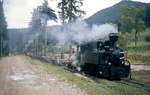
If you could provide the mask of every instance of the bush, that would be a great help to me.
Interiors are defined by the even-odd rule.
[[[146,35],[148,36],[145,36],[144,40],[147,42],[150,42],[150,35]]]
[[[128,33],[123,33],[121,34],[120,34],[118,43],[119,47],[120,47],[126,50],[130,41],[134,40],[133,39],[132,35]]]
[[[128,42],[129,38],[128,40],[126,36],[128,35],[122,34],[119,36],[119,42],[118,40],[119,47],[123,48],[124,49],[128,48],[127,47]]]

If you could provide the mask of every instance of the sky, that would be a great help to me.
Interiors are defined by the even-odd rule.
[[[21,28],[28,27],[31,20],[33,9],[42,4],[43,0],[3,0],[4,2],[4,7],[6,19],[8,24],[8,28]],[[83,17],[86,18],[92,15],[98,11],[111,6],[121,1],[122,0],[84,0],[84,6],[82,8],[85,12],[86,10],[86,15]],[[57,2],[60,0],[48,0],[49,2],[49,6],[57,12],[59,10],[55,7],[57,7]],[[134,1],[138,1],[143,2],[150,3],[150,0],[132,0]],[[48,23],[50,24],[48,25],[55,25],[59,23],[55,23],[52,21]]]

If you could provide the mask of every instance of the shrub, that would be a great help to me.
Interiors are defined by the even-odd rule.
[[[144,40],[147,42],[150,42],[150,35],[146,35],[148,36],[145,36]]]
[[[125,36],[126,35],[120,35],[118,43],[121,48],[126,49],[127,48],[128,40]]]

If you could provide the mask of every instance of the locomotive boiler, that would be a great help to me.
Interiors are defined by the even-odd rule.
[[[123,50],[117,46],[118,36],[118,34],[114,33],[113,33],[109,35],[109,40],[105,41],[95,41],[87,43],[77,46],[77,50],[74,54],[74,57],[73,57],[75,61],[72,64],[76,69],[77,70],[91,75],[104,77],[110,79],[119,79],[128,77],[130,73],[130,62],[125,59],[125,55]]]

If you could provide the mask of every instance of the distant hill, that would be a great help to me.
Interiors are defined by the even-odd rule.
[[[134,6],[139,7],[150,8],[150,3],[144,3],[132,1],[122,1],[113,6],[99,11],[90,17],[86,19],[86,22],[91,25],[93,24],[97,24],[100,25],[98,24],[111,23],[117,23],[118,19],[120,15],[120,11],[122,6]],[[149,19],[150,21],[150,16]]]

